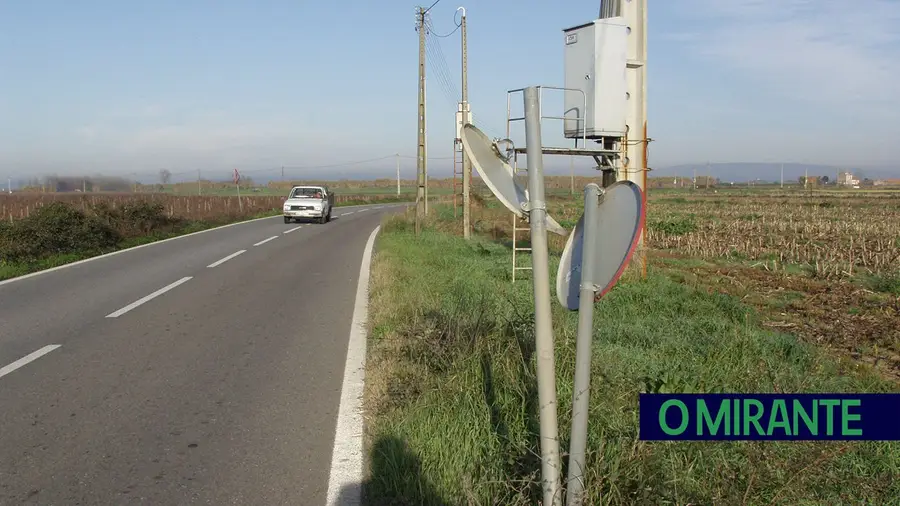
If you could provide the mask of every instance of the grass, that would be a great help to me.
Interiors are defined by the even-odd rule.
[[[372,457],[366,491],[369,504],[536,504],[540,500],[538,428],[533,355],[531,284],[509,282],[510,251],[504,246],[478,238],[470,242],[426,227],[418,241],[407,218],[397,217],[385,223],[374,258],[370,296],[370,356],[367,368],[367,440]],[[755,443],[643,442],[637,439],[637,395],[643,391],[816,392],[889,392],[896,387],[865,369],[843,372],[839,363],[795,337],[760,328],[757,314],[734,297],[690,288],[661,275],[652,265],[647,280],[625,279],[597,305],[593,354],[587,486],[589,504],[801,504],[844,503],[897,504],[900,499],[898,444],[874,442],[836,443],[814,442]],[[561,451],[568,448],[577,313],[566,312],[554,302],[554,312]]]

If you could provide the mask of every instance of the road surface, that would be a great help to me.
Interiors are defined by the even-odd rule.
[[[129,251],[0,286],[0,504],[82,505],[171,504],[324,504],[348,340],[364,245],[384,214],[402,209],[402,204],[335,209],[331,224],[284,224],[281,217],[240,224]]]

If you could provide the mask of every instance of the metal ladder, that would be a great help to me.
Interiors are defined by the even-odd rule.
[[[524,239],[526,233],[530,234],[530,227],[528,223],[512,212],[512,240],[513,244],[512,261],[512,272],[511,279],[513,283],[516,281],[516,270],[532,270],[531,265],[523,266],[519,266],[517,263],[518,252],[531,252],[532,250],[530,243],[527,247],[518,247],[518,240],[520,233]],[[513,173],[515,177],[523,173],[527,174],[527,168],[520,168],[517,164],[517,156],[514,156],[514,162]]]
[[[455,139],[453,151],[453,196],[454,218],[458,217],[459,208],[461,207],[463,199],[464,168],[463,161],[463,146],[460,139]]]

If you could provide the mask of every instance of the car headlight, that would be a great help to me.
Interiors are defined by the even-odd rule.
[[[283,208],[284,211],[286,211],[290,210],[290,205],[284,205]]]

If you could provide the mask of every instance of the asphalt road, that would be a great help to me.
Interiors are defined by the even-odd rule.
[[[267,504],[316,505],[324,502],[358,275],[365,243],[383,215],[403,208],[402,206],[336,208],[331,224],[284,224],[280,217],[237,225],[142,248],[0,286],[0,504],[83,505],[116,504]],[[40,350],[44,354],[15,369],[16,362]],[[135,303],[167,287],[171,288],[139,305]]]

